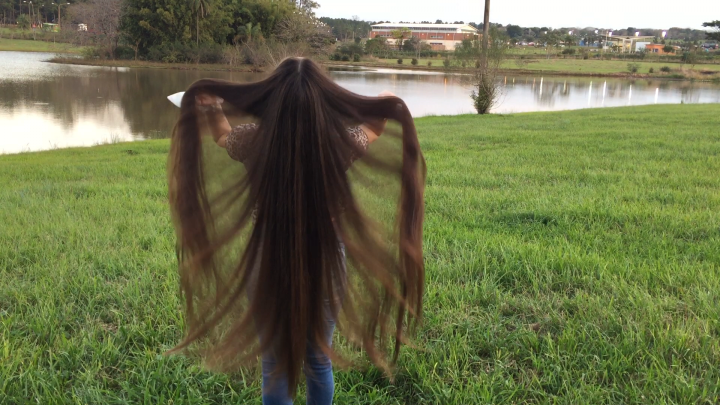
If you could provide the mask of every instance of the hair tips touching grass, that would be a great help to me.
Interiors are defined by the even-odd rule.
[[[180,117],[173,133],[169,165],[169,195],[178,237],[180,282],[186,314],[187,337],[171,352],[180,351],[195,343],[203,347],[203,355],[210,366],[227,369],[272,347],[280,372],[287,372],[290,389],[294,394],[305,355],[307,339],[311,339],[327,353],[338,358],[322,340],[325,317],[339,315],[342,334],[361,345],[375,364],[389,372],[389,361],[396,361],[399,347],[421,318],[424,275],[422,248],[425,166],[411,114],[402,100],[395,97],[370,98],[353,94],[334,83],[311,60],[287,59],[268,78],[257,83],[241,84],[205,79],[192,84],[183,98]],[[367,155],[363,161],[369,168],[399,176],[400,186],[395,234],[391,241],[380,237],[354,197],[344,162],[348,155],[361,152],[346,131],[347,124],[372,123],[384,119],[394,120],[402,126],[402,161],[398,168]],[[199,119],[193,100],[200,92],[220,96],[232,110],[253,116],[260,122],[251,160],[245,162],[245,173],[214,196],[207,190],[213,172],[206,173]],[[347,283],[342,269],[340,243],[344,243],[355,282]],[[239,207],[230,218],[219,219],[222,207]],[[393,354],[387,348],[387,337],[395,338]],[[240,241],[242,248],[229,255],[230,246]],[[257,346],[257,335],[267,337]],[[250,220],[256,206],[256,220]]]

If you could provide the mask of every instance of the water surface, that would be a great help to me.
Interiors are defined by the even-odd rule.
[[[0,52],[0,153],[13,153],[74,146],[87,146],[101,143],[166,137],[177,119],[178,109],[167,101],[166,96],[185,89],[196,80],[207,77],[243,82],[258,80],[264,76],[256,73],[210,72],[176,70],[112,68],[64,65],[43,62],[54,55],[39,53]],[[506,113],[665,103],[720,103],[720,86],[706,83],[566,77],[508,77],[503,78],[505,93],[493,112]],[[387,69],[341,69],[331,70],[331,75],[340,85],[360,94],[375,95],[384,90],[390,90],[405,100],[414,116],[472,113],[470,90],[462,75]]]

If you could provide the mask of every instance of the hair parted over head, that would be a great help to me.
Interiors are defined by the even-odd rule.
[[[186,337],[172,352],[196,348],[210,367],[227,370],[253,360],[260,352],[273,348],[280,373],[287,373],[291,394],[296,390],[309,338],[334,360],[343,360],[323,340],[327,316],[336,316],[341,334],[364,349],[375,364],[389,372],[389,364],[397,359],[399,347],[421,318],[424,277],[422,243],[425,167],[412,117],[405,103],[397,97],[364,97],[351,92],[334,83],[316,64],[307,59],[293,58],[284,60],[269,77],[256,83],[240,84],[217,80],[201,80],[191,85],[182,100],[180,117],[174,130],[169,161],[169,196],[178,239],[180,283],[186,314]],[[209,94],[223,98],[229,116],[249,116],[258,123],[258,134],[254,137],[252,159],[242,164],[231,161],[215,144],[201,138],[202,116],[194,106],[197,94]],[[363,153],[348,134],[347,127],[362,123],[371,126],[386,119],[391,120],[386,134],[348,171],[345,163],[349,155]],[[342,267],[342,244],[347,250],[347,274]]]

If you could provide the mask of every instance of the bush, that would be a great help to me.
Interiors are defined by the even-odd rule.
[[[427,64],[428,67],[432,67],[432,61],[428,61]]]
[[[131,48],[128,46],[119,45],[115,50],[115,55],[117,59],[124,60],[131,60],[135,58],[135,51]]]
[[[572,48],[564,48],[562,52],[563,55],[573,55],[576,53],[576,49]]]
[[[360,55],[356,54],[354,55],[353,56],[353,62],[360,62]]]
[[[89,47],[83,47],[80,51],[80,53],[83,59],[100,59],[101,56],[101,52],[100,48],[96,47],[92,47],[88,46]]]
[[[443,66],[446,68],[450,68],[451,64],[451,62],[449,58],[445,58],[443,61]]]
[[[404,59],[400,58],[398,60],[397,58],[397,63],[399,64],[403,64],[403,60]]]
[[[687,63],[693,65],[697,64],[697,54],[696,54],[692,52],[685,52],[682,56],[681,60],[683,63]]]
[[[221,63],[224,59],[224,50],[222,46],[216,43],[208,44],[203,44],[199,47],[194,44],[189,45],[175,42],[164,44],[152,47],[148,50],[148,59],[154,61],[161,61],[167,63]]]
[[[669,73],[671,70],[672,69],[668,66],[664,66],[660,68],[660,71],[665,73]]]
[[[649,68],[649,72],[650,74],[654,73],[654,68],[650,67],[652,68]]]
[[[628,63],[627,65],[627,69],[630,73],[634,74],[638,72],[640,66],[636,63]]]
[[[341,60],[345,62],[346,62],[350,61],[350,57],[347,55],[342,55],[342,59]]]
[[[413,66],[417,66],[418,64],[418,59],[414,58],[412,58],[411,63]]]

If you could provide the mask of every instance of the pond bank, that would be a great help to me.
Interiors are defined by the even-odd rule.
[[[692,69],[678,69],[665,73],[659,71],[661,67],[657,65],[657,72],[651,73],[633,73],[617,71],[603,71],[605,61],[572,61],[585,64],[587,71],[569,70],[562,70],[563,59],[558,62],[559,69],[503,68],[501,74],[510,75],[555,76],[593,77],[640,79],[688,80],[703,81],[720,81],[720,67],[709,65],[712,70]],[[207,64],[181,63],[171,63],[125,60],[95,60],[72,57],[58,56],[49,60],[49,62],[67,64],[94,66],[188,70],[211,71],[244,72],[261,72],[266,70],[249,65]],[[469,69],[454,67],[447,68],[438,66],[395,64],[367,61],[353,62],[318,61],[322,65],[330,67],[350,67],[357,68],[394,69],[414,71],[429,71],[443,73],[468,73]],[[617,61],[609,61],[615,64],[630,64],[635,62]]]

